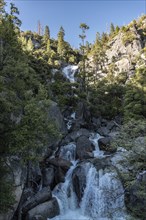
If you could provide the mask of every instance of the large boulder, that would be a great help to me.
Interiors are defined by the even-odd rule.
[[[101,127],[97,129],[97,132],[102,136],[107,136],[110,132],[110,131],[107,127],[103,126],[101,126]]]
[[[94,124],[97,129],[100,128],[101,124],[101,117],[97,118],[93,117],[92,120],[93,125]]]
[[[82,159],[86,159],[92,157],[93,157],[92,152],[94,148],[94,147],[90,141],[88,137],[84,136],[80,136],[77,140],[76,147],[76,152],[77,158]]]
[[[55,176],[55,171],[54,167],[50,165],[49,167],[45,168],[44,167],[42,171],[43,175],[43,186],[50,186],[52,188]]]
[[[66,173],[69,169],[72,164],[70,161],[60,158],[54,158],[50,159],[47,159],[46,161],[46,165],[50,167],[50,165],[54,167],[54,179],[52,175],[52,183],[51,187],[53,187],[59,183],[62,182],[66,181],[65,180],[65,175]],[[46,178],[49,179],[49,177]]]
[[[26,213],[31,209],[42,203],[43,203],[51,199],[52,198],[52,194],[50,188],[51,187],[44,187],[42,190],[37,193],[31,198],[29,198],[29,200],[24,203],[22,207],[22,213],[24,214]]]
[[[81,136],[85,136],[89,138],[90,134],[89,130],[85,129],[86,128],[83,128],[76,130],[68,134],[63,140],[61,144],[62,145],[68,144],[68,143],[72,142],[76,142],[77,138]]]
[[[32,220],[36,219],[43,220],[47,220],[48,218],[52,218],[58,215],[59,215],[60,212],[58,203],[56,198],[52,198],[51,200],[41,204],[30,210],[27,215],[25,219],[26,220]]]
[[[110,137],[103,137],[105,138],[100,138],[98,141],[99,146],[100,150],[106,151],[112,153],[116,152],[116,148],[112,147],[111,144],[112,138]]]
[[[79,202],[80,202],[84,193],[84,190],[86,186],[86,172],[85,163],[82,163],[76,167],[73,172],[72,178],[74,191],[76,194]]]
[[[51,118],[53,122],[54,122],[58,129],[62,134],[66,134],[67,132],[67,131],[63,117],[59,108],[57,104],[58,103],[56,103],[52,101],[50,101],[50,105],[48,111],[49,118]]]
[[[60,167],[66,172],[67,172],[72,164],[70,161],[60,158],[51,158],[53,159],[48,159],[46,160],[46,164],[55,166],[56,167]]]

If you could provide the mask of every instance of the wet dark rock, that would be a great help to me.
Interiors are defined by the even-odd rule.
[[[22,213],[24,214],[26,213],[31,209],[42,203],[43,203],[51,199],[52,198],[52,194],[50,188],[51,187],[44,187],[44,188],[33,196],[34,197],[29,198],[29,200],[24,203],[22,207]]]
[[[64,170],[62,168],[58,167],[55,172],[54,185],[56,185],[61,182],[64,182],[65,180],[65,174],[66,174]]]
[[[112,153],[116,152],[116,149],[111,146],[111,145],[112,138],[110,137],[103,137],[105,138],[100,138],[98,141],[99,146],[100,150],[106,151]]]
[[[102,136],[107,136],[110,132],[110,130],[106,127],[99,127],[101,128],[97,129],[97,132]]]
[[[110,166],[110,158],[106,157],[108,158],[101,158],[103,159],[95,158],[89,161],[95,166],[95,167],[97,170],[98,172],[101,168],[102,169],[104,170],[105,168]]]
[[[56,167],[58,167],[62,168],[62,171],[63,169],[66,173],[72,164],[70,161],[60,158],[51,158],[53,159],[48,159],[46,160],[46,164],[50,165],[48,166],[52,165]]]
[[[82,198],[84,191],[84,190],[86,186],[86,170],[84,168],[84,164],[80,164],[82,165],[78,165],[73,172],[72,179],[73,183],[74,191],[76,194],[79,201],[80,202]]]
[[[40,215],[35,215],[33,218],[33,220],[43,220],[43,217]]]
[[[92,120],[93,124],[97,127],[95,128],[100,128],[101,124],[101,118],[97,118],[93,117]]]
[[[51,200],[41,204],[30,210],[27,215],[25,219],[26,220],[32,220],[37,219],[38,215],[39,216],[39,220],[47,220],[48,218],[52,218],[58,215],[59,215],[60,212],[58,203],[56,198],[52,198]]]
[[[52,188],[55,176],[54,166],[53,168],[53,166],[49,166],[51,167],[44,168],[42,172],[43,174],[43,186],[50,186]]]
[[[78,137],[83,136],[89,137],[90,135],[90,134],[89,130],[85,129],[86,128],[82,128],[78,130],[76,130],[68,134],[62,142],[61,144],[63,145],[67,144],[71,142],[75,142],[76,141]]]
[[[77,139],[76,148],[76,152],[77,158],[82,159],[84,159],[84,155],[88,156],[87,155],[86,153],[88,152],[92,152],[94,148],[92,144],[89,139],[85,136],[81,136]]]

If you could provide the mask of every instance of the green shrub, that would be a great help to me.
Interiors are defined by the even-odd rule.
[[[136,37],[135,34],[129,31],[127,32],[126,32],[122,39],[122,43],[126,46],[127,44],[132,43],[135,39],[136,41]]]

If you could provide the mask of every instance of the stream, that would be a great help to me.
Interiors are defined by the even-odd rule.
[[[76,159],[76,147],[75,143],[68,143],[70,144],[61,147],[60,154],[59,156],[64,159],[71,161],[72,165],[68,171],[66,175],[64,183],[60,183],[55,187],[53,191],[53,195],[57,200],[59,205],[60,211],[60,215],[50,219],[52,220],[111,220],[126,220],[125,214],[124,195],[124,190],[116,172],[112,169],[106,168],[97,170],[95,166],[91,162],[87,161],[82,162]],[[85,187],[82,188],[83,192],[82,198],[80,202],[77,195],[74,190],[74,184],[72,178],[75,172],[77,167],[81,167],[82,173],[86,174],[85,175]],[[103,152],[99,150],[98,144],[98,140],[101,136],[96,133],[91,133],[89,140],[94,144],[95,148],[93,152],[95,158],[99,158],[99,160],[107,157],[107,155],[105,156]]]

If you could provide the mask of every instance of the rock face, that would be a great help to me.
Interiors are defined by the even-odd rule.
[[[105,51],[105,56],[104,65],[102,62],[102,64],[98,66],[97,75],[101,78],[106,76],[108,74],[106,73],[111,67],[111,65],[114,69],[114,73],[116,77],[119,74],[126,73],[126,82],[135,74],[135,70],[141,65],[145,63],[146,59],[146,56],[144,51],[143,50],[146,45],[145,26],[146,20],[145,18],[139,26],[138,22],[136,25],[132,22],[124,28],[119,31],[116,36],[111,39],[108,43],[107,48]],[[89,57],[89,61],[91,65],[94,69],[95,65],[92,57]]]
[[[43,169],[42,174],[43,172],[43,186],[50,186],[52,189],[53,185],[55,176],[55,170],[53,166],[49,166],[49,167]]]
[[[42,190],[37,193],[31,198],[23,204],[22,210],[23,214],[27,213],[29,210],[35,207],[40,204],[45,202],[51,199],[52,198],[52,194],[50,188],[51,187],[44,187]]]
[[[13,186],[13,191],[15,198],[15,202],[13,206],[10,210],[6,213],[2,215],[0,213],[0,219],[3,220],[8,220],[12,219],[13,215],[17,208],[19,204],[20,199],[22,195],[24,186],[26,179],[26,175],[27,173],[25,168],[21,163],[19,158],[17,157],[12,157],[8,159],[7,163],[11,169],[10,168],[10,172],[7,177],[12,182]]]
[[[72,164],[70,161],[60,158],[51,158],[53,159],[47,159],[46,162],[47,169],[46,167],[44,173],[45,175],[43,177],[43,182],[45,185],[49,185],[52,188],[57,184],[61,182],[64,182],[65,178],[65,175],[66,173],[69,169]]]
[[[71,142],[76,142],[77,141],[77,137],[78,138],[81,136],[86,136],[87,138],[91,135],[90,134],[89,130],[82,128],[77,130],[76,130],[68,134],[62,142],[61,144],[63,145],[67,144]]]
[[[126,69],[130,67],[130,61],[127,56],[124,58],[124,54],[130,56],[132,55],[134,57],[139,54],[139,52],[142,48],[142,42],[141,37],[137,31],[136,28],[134,31],[132,27],[130,30],[133,34],[135,37],[135,39],[131,42],[125,45],[123,42],[123,39],[125,35],[125,33],[121,32],[109,43],[110,48],[106,53],[109,60],[110,61],[112,61],[113,56],[114,57],[119,59],[119,57],[123,59],[120,60],[124,59],[123,61],[123,66],[121,66],[121,71],[125,71]],[[116,63],[119,64],[119,63],[120,62]],[[126,67],[125,69],[123,68]],[[122,62],[121,63],[122,65]]]
[[[61,167],[65,172],[69,169],[72,164],[70,161],[60,158],[51,158],[53,159],[49,159],[45,162],[52,165],[53,165],[57,167]]]
[[[50,101],[50,104],[48,112],[49,118],[53,120],[53,121],[56,125],[60,132],[64,134],[68,132],[67,131],[64,120],[63,121],[63,117],[57,104],[58,103],[56,103],[52,101]]]
[[[80,136],[77,140],[76,148],[76,152],[77,158],[82,159],[86,159],[92,157],[93,157],[92,153],[94,146],[93,148],[92,144],[86,136]]]
[[[84,167],[84,163],[79,165],[75,168],[75,169],[73,173],[72,179],[73,183],[74,190],[78,198],[79,202],[80,202],[83,195],[86,184],[86,169]]]
[[[25,219],[26,220],[32,220],[36,219],[47,220],[48,218],[52,218],[59,214],[60,210],[59,212],[59,206],[57,201],[56,198],[51,198],[53,199],[49,201],[41,204],[30,210],[27,215]]]

